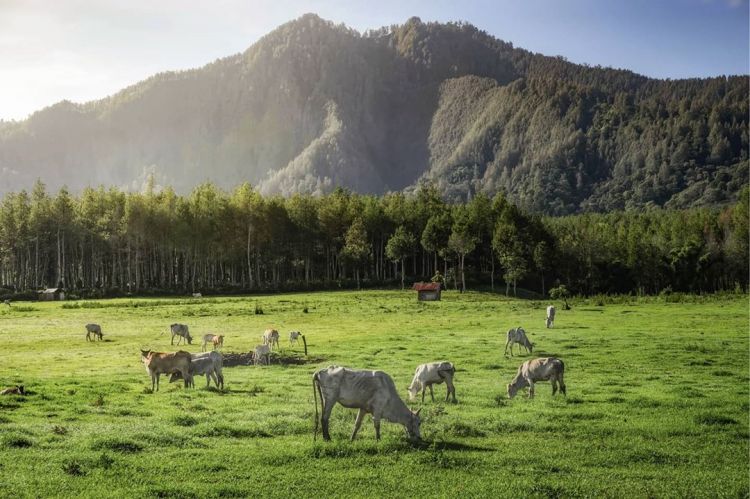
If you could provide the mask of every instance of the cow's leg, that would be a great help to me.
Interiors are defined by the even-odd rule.
[[[376,435],[376,440],[379,441],[380,439],[380,419],[379,414],[377,415],[373,414],[373,421],[375,429]]]
[[[321,423],[322,429],[323,439],[330,442],[331,438],[329,432],[329,421],[333,406],[336,402],[333,400],[325,400],[324,398],[321,419]]]
[[[358,411],[355,422],[355,424],[352,435],[351,436],[351,440],[352,442],[355,438],[357,433],[360,428],[361,424],[366,413],[365,409],[361,407]]]
[[[431,384],[429,385],[428,385],[430,390],[432,402],[435,402],[433,389],[433,385]]]
[[[424,404],[424,401],[426,392],[426,388],[425,386],[421,386],[422,392],[422,404]]]
[[[552,390],[552,394],[553,396],[556,394],[558,387],[557,379],[553,378],[551,381]]]
[[[509,339],[506,341],[504,355],[508,356],[507,355],[508,353],[508,349],[509,343],[511,346],[511,357],[512,355],[512,345],[510,339]]]
[[[564,382],[564,378],[562,374],[558,377],[559,388],[560,386],[560,391],[563,395],[567,396],[566,390],[566,386]]]
[[[449,397],[452,396],[452,402],[456,404],[455,389],[451,377],[445,377],[447,388],[446,401],[448,401]]]
[[[529,392],[528,397],[530,398],[534,398],[534,384],[533,382],[529,382]]]
[[[151,375],[152,383],[152,392],[156,391],[155,390],[155,375],[152,371]]]
[[[159,390],[160,374],[158,373],[156,373],[156,391],[160,391]]]

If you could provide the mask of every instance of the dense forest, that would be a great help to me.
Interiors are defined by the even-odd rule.
[[[362,195],[339,188],[326,195],[265,196],[246,183],[229,192],[205,182],[183,197],[170,188],[156,189],[152,178],[143,193],[87,188],[77,197],[64,188],[52,196],[39,181],[32,190],[6,194],[0,207],[0,293],[10,297],[35,296],[34,290],[50,286],[63,286],[72,296],[114,296],[129,293],[222,293],[408,284],[417,280],[429,280],[438,270],[445,275],[451,288],[483,286],[514,294],[519,287],[545,296],[551,287],[563,285],[573,293],[658,293],[668,291],[705,292],[748,288],[749,194],[745,188],[736,204],[724,208],[660,209],[551,217],[528,214],[500,193],[491,198],[480,193],[465,203],[447,203],[434,185],[424,185],[412,194]]]
[[[193,70],[159,74],[100,101],[78,104],[65,101],[37,112],[22,122],[0,123],[0,194],[32,188],[36,178],[43,178],[54,192],[66,184],[76,196],[87,186],[111,185],[137,193],[150,177],[184,195],[207,179],[225,190],[249,181],[265,195],[324,194],[342,186],[358,193],[414,192],[422,184],[434,184],[450,202],[464,202],[479,194],[506,193],[510,202],[534,213],[560,215],[659,206],[673,209],[732,203],[748,180],[748,75],[670,81],[647,78],[625,70],[580,65],[523,50],[464,23],[424,23],[414,17],[404,24],[361,33],[309,14],[275,29],[244,52]]]

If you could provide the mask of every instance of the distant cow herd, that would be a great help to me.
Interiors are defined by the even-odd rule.
[[[380,421],[384,420],[402,425],[410,439],[420,439],[420,410],[411,411],[400,397],[393,379],[383,371],[359,370],[336,366],[331,366],[314,372],[312,381],[315,410],[315,437],[320,424],[324,440],[330,440],[329,423],[332,408],[338,403],[347,408],[359,409],[350,439],[354,439],[366,414],[371,414],[377,439],[380,439]],[[208,333],[203,336],[201,352],[193,354],[182,350],[175,352],[157,352],[150,350],[141,350],[141,359],[152,381],[151,391],[158,391],[161,374],[170,375],[169,383],[182,379],[185,388],[194,387],[194,375],[205,375],[207,388],[213,382],[217,389],[224,390],[223,357],[217,350],[223,347],[225,336]],[[515,376],[507,386],[507,396],[512,399],[521,389],[528,389],[528,398],[534,398],[536,382],[551,381],[553,395],[559,392],[566,396],[563,361],[555,357],[529,359],[520,365]],[[434,403],[433,385],[445,383],[447,388],[445,400],[457,403],[454,382],[456,369],[452,363],[443,361],[419,365],[407,390],[409,398],[413,402],[421,391],[423,404],[428,389]],[[270,365],[272,351],[279,348],[279,330],[269,328],[262,334],[262,343],[250,351],[254,365]],[[530,355],[535,347],[521,326],[508,330],[504,354],[513,357],[513,346],[517,344],[520,354],[522,346]],[[191,346],[192,340],[187,324],[170,324],[171,346],[177,336],[177,346],[183,341]],[[102,326],[91,323],[85,325],[86,341],[103,340]],[[0,390],[0,395],[25,395],[24,387],[21,385]],[[553,328],[555,319],[555,307],[550,305],[546,310],[546,328]],[[289,344],[294,346],[304,335],[298,331],[290,331]],[[213,350],[205,352],[209,344]],[[322,409],[318,413],[318,400]]]

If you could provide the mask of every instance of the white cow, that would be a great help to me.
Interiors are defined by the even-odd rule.
[[[271,349],[275,345],[278,349],[279,345],[279,334],[277,330],[273,329],[267,329],[263,335],[263,344],[268,345]]]
[[[452,401],[456,404],[455,389],[453,382],[453,378],[456,370],[451,362],[435,362],[421,365],[417,367],[412,381],[408,389],[410,400],[415,400],[417,395],[420,390],[422,391],[422,403],[424,403],[424,399],[427,388],[430,390],[432,401],[434,402],[433,384],[440,384],[445,382],[447,386],[446,402],[452,395]]]
[[[534,383],[540,381],[551,381],[554,396],[558,388],[562,394],[566,396],[566,387],[564,381],[564,364],[562,360],[552,357],[527,360],[520,366],[515,377],[507,387],[508,398],[513,398],[516,394],[518,390],[528,386],[529,388],[529,398],[534,398]]]
[[[324,440],[330,440],[329,421],[332,409],[337,402],[347,408],[359,408],[351,438],[354,439],[360,427],[365,414],[372,414],[376,435],[376,439],[380,440],[380,419],[403,425],[410,439],[420,440],[420,424],[419,411],[413,413],[400,398],[392,378],[387,374],[381,371],[357,370],[335,366],[330,366],[313,374],[313,389],[315,401],[316,420],[314,436],[317,437],[318,421],[317,401],[319,396],[322,404],[320,420]]]
[[[192,293],[192,297],[195,298],[202,298],[202,294],[200,293]]]
[[[254,365],[264,364],[266,365],[270,365],[270,356],[271,350],[269,345],[264,344],[262,345],[257,345],[254,350],[253,355]]]
[[[223,357],[219,352],[213,351],[211,352],[199,353],[191,354],[191,362],[189,371],[192,379],[194,375],[205,375],[207,382],[207,389],[212,378],[217,388],[224,390],[224,380],[222,371],[223,365]],[[180,372],[174,372],[170,378],[170,382],[174,382],[182,377]],[[194,382],[191,378],[191,385],[194,387]]]
[[[509,345],[511,357],[514,344],[519,344],[519,353],[520,355],[522,345],[526,349],[528,353],[533,353],[533,343],[530,342],[523,328],[519,326],[520,327],[510,329],[507,333],[507,339],[505,347],[505,355],[507,355]]]
[[[301,332],[297,331],[292,331],[289,333],[289,337],[290,345],[293,345],[298,343],[298,339],[303,336]]]
[[[546,320],[546,328],[553,328],[556,310],[554,306],[552,305],[551,305],[547,307],[546,311],[547,315]]]
[[[192,338],[190,335],[188,325],[175,323],[170,325],[171,336],[171,340],[170,344],[173,345],[174,336],[178,336],[178,346],[182,340],[186,340],[188,344],[192,344]]]
[[[95,341],[96,339],[101,340],[103,339],[103,334],[100,325],[94,323],[85,325],[86,333],[86,341]]]

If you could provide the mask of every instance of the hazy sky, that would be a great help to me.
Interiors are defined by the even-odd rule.
[[[415,14],[425,21],[463,20],[517,46],[549,55],[562,55],[572,61],[631,69],[648,76],[672,78],[749,73],[748,0],[564,0],[325,0],[313,2],[294,0],[217,0],[207,1],[171,0],[0,0],[0,119],[23,119],[31,112],[64,99],[80,102],[105,96],[160,71],[191,68],[242,51],[278,25],[310,11],[360,30],[401,23]]]

